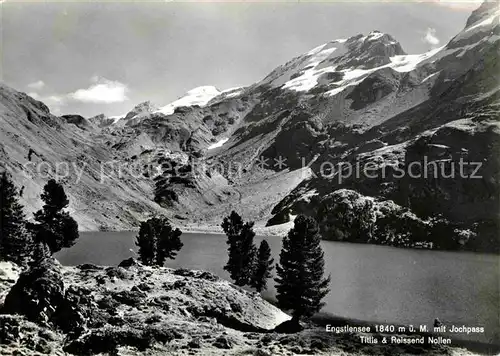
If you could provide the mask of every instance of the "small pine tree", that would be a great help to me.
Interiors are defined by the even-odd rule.
[[[251,284],[252,287],[256,289],[259,293],[267,288],[267,279],[271,277],[271,273],[274,267],[273,264],[274,261],[271,257],[271,250],[266,240],[263,240],[260,244],[256,260],[256,264],[253,273]]]
[[[250,285],[254,272],[256,266],[256,262],[257,250],[254,241],[255,233],[253,229],[254,223],[252,222],[246,222],[243,226],[240,237],[239,249],[239,253],[241,261],[241,272],[239,278],[235,280],[235,284],[241,286]]]
[[[310,317],[324,305],[321,301],[329,291],[328,286],[330,281],[330,277],[324,279],[324,255],[320,243],[320,237],[317,224],[313,218],[302,215],[299,215],[294,222],[294,226],[283,239],[283,246],[280,255],[280,262],[277,268],[277,295],[278,305],[285,310],[292,310],[293,319],[297,321],[302,317]]]
[[[177,228],[173,229],[168,220],[165,219],[161,222],[162,226],[157,236],[157,246],[156,265],[163,266],[166,259],[175,259],[178,251],[183,247],[183,243],[181,242],[180,237],[182,234],[181,230]]]
[[[155,234],[153,229],[153,225],[150,220],[145,222],[141,222],[139,233],[136,239],[136,245],[139,249],[138,252],[140,260],[144,265],[150,266],[154,264],[156,252]]]
[[[243,286],[249,284],[252,278],[256,254],[256,249],[253,240],[255,236],[253,229],[253,222],[244,223],[242,218],[234,211],[227,217],[225,217],[221,225],[227,237],[228,251],[229,256],[227,264],[224,266],[224,270],[228,271],[237,286]]]
[[[31,238],[26,228],[25,216],[21,205],[19,204],[17,191],[8,174],[4,171],[0,177],[0,259],[11,261],[20,264],[26,261],[31,253]]]
[[[136,244],[139,248],[139,254],[141,262],[145,265],[153,266],[151,265],[163,266],[166,259],[175,259],[177,252],[184,246],[180,239],[182,232],[178,228],[173,229],[168,219],[163,217],[159,219],[155,217],[141,223],[139,233],[137,237]]]
[[[35,234],[35,239],[37,243],[46,244],[52,253],[58,252],[63,248],[67,248],[73,246],[76,240],[79,236],[78,225],[74,219],[64,209],[69,205],[69,201],[62,185],[51,179],[44,187],[41,197],[44,203],[43,208],[34,214],[35,224],[31,224],[31,228]]]
[[[242,262],[240,258],[240,248],[239,243],[240,237],[244,224],[242,218],[233,210],[230,215],[224,218],[223,222],[221,225],[227,237],[228,251],[229,258],[223,269],[229,272],[231,279],[235,280],[239,279],[240,274],[242,266]]]

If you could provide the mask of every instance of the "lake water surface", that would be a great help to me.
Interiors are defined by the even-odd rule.
[[[500,298],[499,283],[499,259],[497,255],[405,249],[380,246],[323,241],[322,245],[325,253],[326,273],[331,275],[330,292],[326,298],[326,305],[322,311],[329,314],[349,318],[376,322],[432,326],[433,319],[437,317],[444,323],[449,325],[484,326],[485,334],[456,335],[460,338],[499,344],[499,302]],[[62,250],[56,256],[63,265],[74,265],[89,263],[104,265],[116,265],[126,258],[136,257],[135,232],[80,232],[80,238],[73,248]],[[230,279],[223,267],[227,260],[227,248],[224,235],[184,233],[181,238],[184,244],[176,259],[167,263],[168,267],[208,270],[224,278]],[[277,262],[281,246],[281,237],[266,237]],[[274,286],[270,286],[267,296],[275,295]],[[256,243],[260,243],[263,237],[256,237]]]

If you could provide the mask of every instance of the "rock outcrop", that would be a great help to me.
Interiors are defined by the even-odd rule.
[[[2,314],[16,314],[24,316],[30,321],[49,326],[51,325],[57,309],[62,303],[64,299],[64,283],[62,278],[61,267],[59,263],[52,259],[45,259],[38,265],[22,273],[16,283],[9,292],[5,298],[3,306],[1,310]]]
[[[0,354],[5,355],[95,355],[99,354],[122,355],[242,355],[280,355],[301,354],[328,355],[335,354],[360,355],[369,347],[360,342],[359,335],[326,333],[324,328],[308,324],[306,328],[289,320],[288,316],[264,300],[257,294],[240,289],[208,272],[166,268],[146,267],[133,260],[124,261],[119,267],[104,267],[87,264],[76,267],[63,267],[50,258],[21,275],[9,293],[0,315]],[[440,355],[455,351],[454,349],[437,346],[423,345],[418,350],[402,345],[369,345],[371,351],[374,347],[380,354],[403,354]],[[0,279],[0,284],[13,282]]]
[[[80,115],[64,115],[60,117],[65,120],[67,123],[72,124],[78,127],[83,130],[90,129],[92,126],[89,120],[86,119]]]
[[[235,288],[229,283],[207,272],[145,267],[134,260],[126,260],[117,267],[102,267],[91,265],[83,265],[76,267],[63,267],[54,259],[48,258],[22,274],[7,295],[1,310],[2,314],[16,315],[30,322],[67,334],[67,342],[63,349],[73,354],[95,354],[105,352],[114,352],[120,347],[133,347],[142,352],[156,343],[168,344],[175,341],[179,343],[187,337],[186,331],[194,328],[193,333],[212,335],[215,347],[232,348],[233,342],[226,342],[230,337],[224,338],[222,331],[227,330],[234,332],[266,332],[289,317],[253,293]],[[14,319],[2,318],[6,322]]]
[[[0,264],[0,305],[3,305],[5,297],[9,292],[12,287],[17,281],[21,272],[21,268],[16,264],[11,262],[1,261]]]

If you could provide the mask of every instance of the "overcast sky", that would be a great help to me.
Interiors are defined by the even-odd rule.
[[[5,83],[45,102],[55,114],[76,113],[88,116],[104,113],[108,115],[124,114],[141,101],[150,100],[157,105],[166,105],[194,87],[205,85],[213,85],[222,90],[231,87],[249,85],[261,79],[277,66],[327,41],[377,30],[391,34],[398,40],[407,53],[420,53],[444,44],[465,26],[465,22],[470,13],[479,4],[426,2],[414,3],[360,3],[334,2],[325,3],[183,3],[164,2],[132,3],[23,3],[6,1],[1,4],[1,29],[2,39],[0,77]]]

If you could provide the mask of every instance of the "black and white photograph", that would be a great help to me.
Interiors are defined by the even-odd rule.
[[[457,356],[500,355],[500,2],[488,0],[364,1],[331,0],[121,1],[100,0],[36,1],[0,0],[0,355],[115,356],[205,355],[210,356],[366,356]]]

